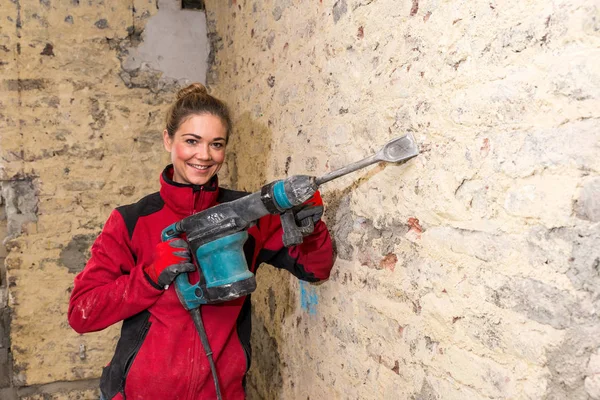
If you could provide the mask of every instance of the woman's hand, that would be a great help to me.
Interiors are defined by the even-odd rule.
[[[177,276],[181,273],[194,271],[195,267],[192,262],[189,247],[186,241],[180,238],[176,238],[158,244],[155,249],[155,261],[144,269],[151,281],[161,288],[167,289]]]
[[[300,205],[293,208],[295,218],[298,223],[302,223],[303,220],[307,218],[312,218],[313,222],[316,223],[320,220],[323,214],[324,210],[323,200],[322,199],[319,191],[317,190],[312,197]]]

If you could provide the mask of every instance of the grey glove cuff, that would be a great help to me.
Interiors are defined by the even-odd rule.
[[[178,275],[182,273],[191,272],[195,271],[195,265],[191,263],[180,263],[171,265],[162,271],[158,278],[158,285],[162,288],[167,289],[169,285],[173,282]]]
[[[299,206],[299,208],[293,210],[296,221],[300,222],[306,218],[311,217],[314,223],[318,222],[321,218],[323,214],[324,210],[323,206]]]

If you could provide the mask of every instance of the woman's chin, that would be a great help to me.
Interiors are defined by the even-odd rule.
[[[207,175],[199,176],[188,176],[188,180],[191,184],[196,185],[203,185],[209,182],[214,175],[215,174],[205,174]]]

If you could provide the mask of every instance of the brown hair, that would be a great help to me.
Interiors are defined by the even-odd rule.
[[[177,98],[175,102],[169,109],[166,116],[166,128],[170,138],[173,138],[180,125],[188,118],[194,115],[211,114],[220,118],[226,130],[226,140],[228,142],[232,124],[228,108],[225,103],[215,97],[210,95],[204,85],[200,83],[193,83],[188,86],[179,90],[177,94]]]

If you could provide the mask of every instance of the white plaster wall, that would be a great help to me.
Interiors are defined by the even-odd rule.
[[[600,345],[599,303],[600,221],[598,212],[600,115],[600,6],[596,0],[569,1],[351,0],[302,2],[278,0],[261,2],[232,0],[207,2],[209,31],[216,55],[207,79],[216,94],[231,103],[236,125],[224,181],[239,189],[254,190],[267,181],[298,173],[320,175],[370,154],[388,140],[411,131],[421,146],[421,155],[407,164],[374,167],[323,186],[327,220],[336,243],[337,259],[331,280],[319,286],[302,284],[285,274],[262,266],[255,301],[254,335],[255,353],[249,386],[253,398],[326,399],[598,399],[597,352]]]

